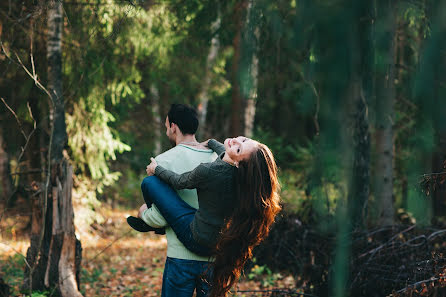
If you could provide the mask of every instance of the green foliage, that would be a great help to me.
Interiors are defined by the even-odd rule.
[[[31,296],[32,297],[45,297],[50,296],[50,292],[44,291],[46,292],[34,291]]]
[[[100,281],[100,277],[103,273],[102,269],[99,267],[95,267],[90,273],[87,269],[82,269],[81,274],[81,283],[88,283],[92,285],[97,282]]]
[[[263,287],[267,287],[274,286],[275,282],[282,276],[278,273],[274,273],[265,265],[259,265],[255,264],[251,269],[247,275],[248,279],[251,280],[260,281],[260,283]],[[256,264],[256,260],[254,257],[252,261],[252,262]]]
[[[3,277],[5,282],[10,286],[10,292],[12,296],[18,296],[19,292],[15,290],[21,286],[23,282],[24,274],[25,260],[23,256],[19,254],[15,254],[14,256],[9,256],[8,259],[1,264],[1,273]]]
[[[130,147],[121,142],[109,127],[109,122],[114,121],[114,117],[110,113],[105,110],[104,106],[97,105],[93,107],[86,104],[85,100],[82,100],[72,108],[74,113],[67,115],[67,131],[69,135],[69,143],[74,161],[81,173],[91,176],[93,181],[98,181],[97,190],[102,193],[103,186],[107,186],[118,179],[120,173],[114,172],[110,172],[107,161],[116,159],[116,152],[130,151]],[[99,100],[90,100],[97,104]]]

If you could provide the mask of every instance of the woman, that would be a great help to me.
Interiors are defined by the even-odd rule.
[[[154,175],[145,178],[141,186],[145,201],[149,205],[152,201],[156,205],[179,239],[189,249],[198,254],[215,256],[210,296],[224,296],[238,279],[245,263],[252,255],[252,250],[268,233],[270,225],[281,208],[279,204],[277,169],[272,153],[267,146],[251,139],[242,136],[235,138],[227,138],[223,144],[211,139],[206,144],[220,156],[214,162],[202,164],[192,171],[179,175],[160,166],[153,159],[146,169],[148,175]],[[197,189],[199,204],[200,209],[196,210],[188,205],[168,186],[164,182],[176,189]]]

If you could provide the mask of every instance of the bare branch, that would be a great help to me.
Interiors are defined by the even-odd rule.
[[[29,269],[30,268],[31,268],[27,261],[26,260],[26,256],[21,253],[21,252],[17,250],[13,247],[7,244],[0,242],[0,244],[1,244],[10,248],[15,252],[21,256],[23,257],[25,262]]]
[[[21,152],[17,159],[17,164],[20,164],[22,158],[28,146],[29,142],[30,139],[36,130],[36,122],[34,118],[33,117],[29,104],[27,106],[34,123],[33,125],[33,129],[27,136],[23,129],[20,121],[16,114],[13,110],[6,102],[1,96],[0,98],[5,105],[8,109],[14,116],[20,128],[21,132],[25,139],[25,144],[21,148]],[[11,173],[11,176],[14,176],[14,180],[13,184],[15,184],[16,178],[18,175],[16,174],[19,169],[20,169],[20,165],[16,167],[15,172]],[[17,190],[16,188],[6,200],[6,205],[12,197],[13,197]],[[7,209],[5,208],[1,214],[0,215],[0,221],[1,221]]]
[[[15,56],[16,56],[17,60],[22,67],[25,71],[34,81],[36,86],[40,88],[43,91],[51,98],[52,98],[51,94],[50,93],[38,80],[37,74],[34,73],[34,74],[30,72],[22,62],[19,56],[16,52],[14,52]],[[14,62],[15,62],[10,56],[4,46],[2,42],[0,40],[0,43],[2,50],[8,59],[9,59]],[[32,53],[31,55],[31,60],[33,67],[33,72],[35,71],[34,68],[34,63]],[[51,99],[51,102],[54,107],[54,104]]]
[[[11,107],[7,104],[3,97],[0,97],[0,98],[8,110],[12,113],[16,120],[23,136],[24,136],[24,137],[26,141],[27,137],[25,133],[22,128],[22,125],[18,117]]]
[[[432,278],[425,280],[417,282],[406,287],[396,292],[398,293],[402,293],[408,290],[409,289],[415,288],[423,284],[428,283],[441,279],[442,278],[432,277]]]

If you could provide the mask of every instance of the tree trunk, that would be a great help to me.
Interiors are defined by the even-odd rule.
[[[3,209],[7,207],[8,202],[11,198],[13,194],[13,189],[14,189],[12,181],[10,169],[9,158],[8,154],[6,151],[6,144],[5,140],[3,136],[3,129],[0,129],[0,173],[2,193],[2,199],[0,200],[1,204],[4,208]],[[1,216],[3,214],[0,214],[0,218]]]
[[[374,191],[376,200],[378,204],[378,224],[382,226],[393,224],[394,220],[393,189],[393,128],[395,91],[394,80],[395,48],[394,44],[396,23],[395,22],[395,10],[396,4],[391,0],[381,0],[377,2],[377,22],[376,27],[380,29],[377,33],[376,49],[380,58],[376,65],[376,119],[375,140],[376,164],[374,180]]]
[[[446,121],[446,104],[445,100],[446,92],[443,81],[446,74],[446,58],[444,53],[446,52],[446,41],[440,37],[438,40],[437,49],[439,53],[435,60],[435,65],[433,69],[433,80],[434,86],[433,95],[432,114],[435,140],[434,138],[435,147],[432,158],[432,172],[435,174],[432,176],[433,184],[432,188],[433,210],[434,217],[437,218],[446,216]],[[438,20],[436,24],[436,34],[443,36],[446,34],[446,21],[444,21],[444,14],[446,11],[446,4],[439,2],[436,10],[438,14],[442,19]]]
[[[49,2],[48,15],[48,32],[47,49],[48,71],[48,88],[50,92],[54,108],[53,115],[53,137],[51,150],[52,158],[53,160],[58,161],[63,158],[63,151],[67,143],[67,137],[65,119],[64,103],[62,89],[62,37],[63,25],[62,2],[57,0],[52,0]]]
[[[234,53],[232,65],[232,89],[231,120],[230,136],[239,136],[242,131],[241,127],[242,105],[242,95],[240,89],[240,80],[239,71],[241,52],[241,35],[243,27],[243,16],[245,11],[246,5],[246,1],[235,2],[234,13],[234,21],[236,32],[233,41],[233,45]]]
[[[258,9],[253,1],[249,1],[247,8],[247,17],[245,34],[247,35],[246,41],[249,43],[243,49],[249,48],[247,55],[248,59],[246,67],[247,69],[247,77],[241,77],[245,84],[243,95],[246,98],[244,110],[244,135],[251,138],[253,134],[253,129],[256,109],[258,78],[258,47],[260,35],[260,30],[258,26],[260,15]]]
[[[349,188],[348,201],[352,225],[353,228],[361,228],[365,226],[367,215],[367,208],[370,189],[370,135],[368,115],[368,109],[370,98],[372,94],[373,78],[372,70],[373,60],[372,24],[373,18],[373,4],[368,2],[361,2],[357,8],[356,28],[353,27],[352,42],[350,85],[349,94],[353,109],[353,150],[354,154],[351,179]]]
[[[351,181],[349,191],[348,197],[351,220],[353,228],[361,228],[365,226],[367,217],[367,208],[370,189],[370,139],[369,124],[367,112],[368,108],[367,100],[361,85],[361,81],[355,81],[352,86],[352,94],[355,108],[354,117],[354,133],[353,137],[354,155]]]
[[[75,236],[74,219],[71,196],[73,184],[72,175],[72,167],[63,156],[63,151],[67,143],[67,139],[62,92],[62,38],[63,22],[62,5],[60,1],[53,0],[49,2],[48,15],[48,42],[47,46],[48,64],[48,89],[51,95],[50,116],[52,123],[52,131],[49,157],[48,161],[51,166],[47,176],[46,184],[39,185],[35,184],[33,188],[42,195],[36,195],[33,204],[33,211],[31,245],[27,252],[27,261],[28,265],[25,270],[24,289],[29,290],[53,290],[55,296],[82,296],[79,291],[79,279],[81,256],[81,243]]]
[[[211,44],[207,58],[205,75],[202,89],[198,97],[200,104],[198,109],[199,113],[199,121],[198,136],[203,139],[209,138],[209,133],[205,121],[206,121],[207,109],[209,98],[209,89],[211,84],[212,76],[212,69],[215,63],[220,47],[219,37],[217,33],[220,27],[221,20],[221,16],[220,7],[218,7],[217,18],[213,23],[211,27],[214,34],[213,38],[211,40]],[[215,5],[219,5],[218,3]]]
[[[153,121],[154,141],[154,155],[156,156],[160,154],[162,150],[161,139],[161,134],[162,124],[163,122],[161,117],[160,104],[160,99],[159,92],[157,88],[153,83],[150,87],[150,91],[152,104],[152,111],[154,122]]]

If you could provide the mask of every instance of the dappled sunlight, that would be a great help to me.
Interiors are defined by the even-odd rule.
[[[160,296],[167,245],[166,237],[152,233],[139,233],[130,229],[125,220],[129,214],[134,214],[134,210],[124,209],[113,209],[106,207],[102,207],[100,213],[105,219],[101,224],[95,225],[87,232],[80,232],[82,247],[81,293],[85,296]],[[16,218],[3,218],[2,231],[0,239],[0,269],[3,273],[6,281],[12,285],[14,296],[19,295],[19,288],[23,281],[24,259],[27,250],[30,244],[28,237],[19,232],[20,228],[26,226],[26,220],[20,219],[20,223],[14,223]],[[251,269],[247,270],[237,287],[240,292],[236,296],[243,296],[245,290],[270,290],[274,288],[289,288],[294,286],[295,280],[293,276],[277,273],[273,273],[265,266],[254,265]]]
[[[7,216],[3,217],[0,221],[0,257],[5,258],[13,256],[16,254],[26,255],[26,251],[30,244],[29,236],[25,235],[23,230],[26,228],[29,221],[29,216],[19,215],[15,215],[11,216]]]
[[[24,255],[26,255],[26,252],[30,244],[29,240],[27,239],[11,240],[5,240],[2,238],[0,238],[0,255],[1,259],[11,257],[17,254]]]
[[[162,282],[162,276],[167,244],[165,237],[149,233],[139,233],[130,229],[125,220],[129,210],[103,209],[102,215],[106,218],[103,224],[96,226],[97,231],[83,234],[83,270],[81,278],[81,291],[84,291],[86,296],[159,296]]]

